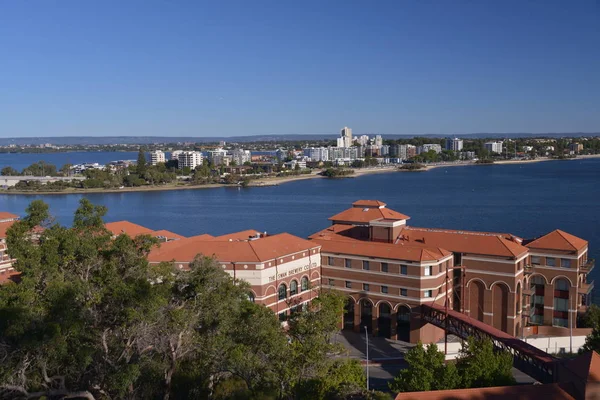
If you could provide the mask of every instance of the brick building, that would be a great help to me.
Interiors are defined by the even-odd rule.
[[[386,204],[376,200],[361,200],[353,203],[352,207],[330,218],[332,225],[309,238],[321,245],[322,265],[322,283],[347,293],[349,298],[344,315],[344,327],[356,330],[366,327],[375,334],[396,339],[429,342],[442,338],[443,331],[419,321],[419,304],[434,302],[445,305],[515,336],[543,332],[545,327],[552,327],[554,334],[569,326],[576,327],[577,312],[585,311],[593,285],[587,282],[587,276],[593,267],[593,261],[588,259],[588,241],[558,230],[534,240],[527,241],[508,233],[477,232],[413,227],[407,225],[408,216],[386,208]],[[536,329],[523,329],[532,324]]]

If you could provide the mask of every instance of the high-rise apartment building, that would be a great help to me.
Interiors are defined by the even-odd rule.
[[[375,138],[374,142],[375,146],[382,146],[383,144],[383,140],[381,135],[376,135]]]
[[[487,142],[483,145],[488,152],[493,153],[501,154],[503,150],[503,142],[499,141],[500,142]]]
[[[462,139],[454,138],[446,138],[446,143],[445,148],[446,150],[457,151],[461,151],[463,148],[463,141]]]
[[[165,154],[163,151],[159,150],[155,150],[150,153],[151,164],[153,165],[157,165],[159,163],[165,163],[166,161]]]
[[[344,127],[341,131],[340,135],[341,137],[337,139],[337,147],[351,147],[353,143],[352,134],[352,129],[348,128],[349,127]]]
[[[202,153],[195,151],[183,151],[178,154],[178,168],[181,169],[188,167],[193,170],[198,166],[202,165],[203,159]]]
[[[176,150],[172,152],[171,151],[170,160],[174,161],[177,160],[178,160],[179,156],[183,151],[181,150]]]

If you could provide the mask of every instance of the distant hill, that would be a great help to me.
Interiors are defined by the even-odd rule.
[[[237,136],[233,137],[178,137],[156,136],[117,136],[95,137],[90,136],[70,137],[0,138],[0,146],[5,146],[10,144],[23,145],[37,145],[47,143],[58,145],[99,145],[122,144],[142,144],[188,142],[204,143],[224,141],[229,142],[255,142],[264,141],[273,142],[296,141],[307,141],[328,139],[333,140],[339,135],[307,134],[280,135],[273,134],[271,135]],[[563,137],[600,136],[600,132],[590,133],[574,132],[570,133],[486,133],[452,134],[445,135],[433,134],[396,135],[398,134],[382,135],[386,139],[392,139],[417,137],[441,138],[451,136],[467,139],[472,138],[520,138],[549,137],[556,138]]]

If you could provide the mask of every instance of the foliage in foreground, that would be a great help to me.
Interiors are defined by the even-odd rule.
[[[401,371],[397,377],[389,384],[390,389],[397,392],[405,392],[470,388],[511,385],[515,383],[512,373],[512,356],[508,353],[496,351],[491,340],[478,340],[470,337],[464,344],[455,363],[445,363],[444,353],[438,350],[436,344],[429,344],[426,348],[420,343],[406,353],[405,359],[410,367]]]
[[[197,256],[188,272],[177,272],[170,264],[150,265],[145,257],[157,241],[149,236],[112,238],[101,220],[107,210],[84,199],[75,215],[72,229],[52,222],[46,204],[36,200],[27,209],[28,215],[9,229],[8,244],[12,256],[18,259],[15,268],[22,273],[22,283],[0,287],[0,390],[12,391],[14,398],[41,398],[49,395],[59,399],[76,394],[96,399],[243,398],[269,399],[308,398],[373,398],[362,390],[364,378],[359,364],[351,360],[331,358],[341,350],[331,340],[343,308],[343,296],[335,292],[321,292],[308,309],[291,316],[288,330],[284,331],[273,312],[248,300],[249,289],[246,283],[234,280],[210,258]],[[38,226],[46,228],[40,235]]]

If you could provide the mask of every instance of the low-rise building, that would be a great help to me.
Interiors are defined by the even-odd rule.
[[[358,331],[365,326],[375,333],[395,339],[429,342],[436,341],[442,333],[440,329],[421,323],[418,318],[420,304],[431,303],[444,305],[514,336],[526,334],[524,326],[537,326],[535,332],[541,334],[546,330],[557,332],[568,327],[576,327],[577,313],[585,311],[590,302],[590,293],[594,284],[586,280],[595,263],[588,259],[588,242],[558,229],[535,240],[524,240],[512,234],[412,227],[407,225],[409,217],[387,208],[385,203],[373,200],[363,200],[353,203],[352,207],[330,218],[333,225],[309,237],[322,246],[322,285],[328,285],[347,293],[349,299],[344,316],[344,326]]]
[[[223,269],[234,278],[244,280],[251,285],[251,300],[271,308],[283,322],[291,312],[311,301],[318,293],[314,290],[319,288],[321,279],[320,273],[321,267],[320,244],[285,233],[270,235],[252,230],[215,237],[208,235],[202,235],[163,244],[151,251],[148,258],[151,263],[172,262],[177,269],[185,270],[198,254],[214,256]]]
[[[18,274],[14,269],[12,265],[14,261],[9,255],[6,241],[7,231],[19,218],[17,215],[6,212],[0,212],[0,285],[11,280]]]
[[[440,152],[441,154],[442,149],[440,144],[423,144],[422,146],[418,146],[417,149],[417,154],[427,153],[428,152],[432,150],[439,154]]]

